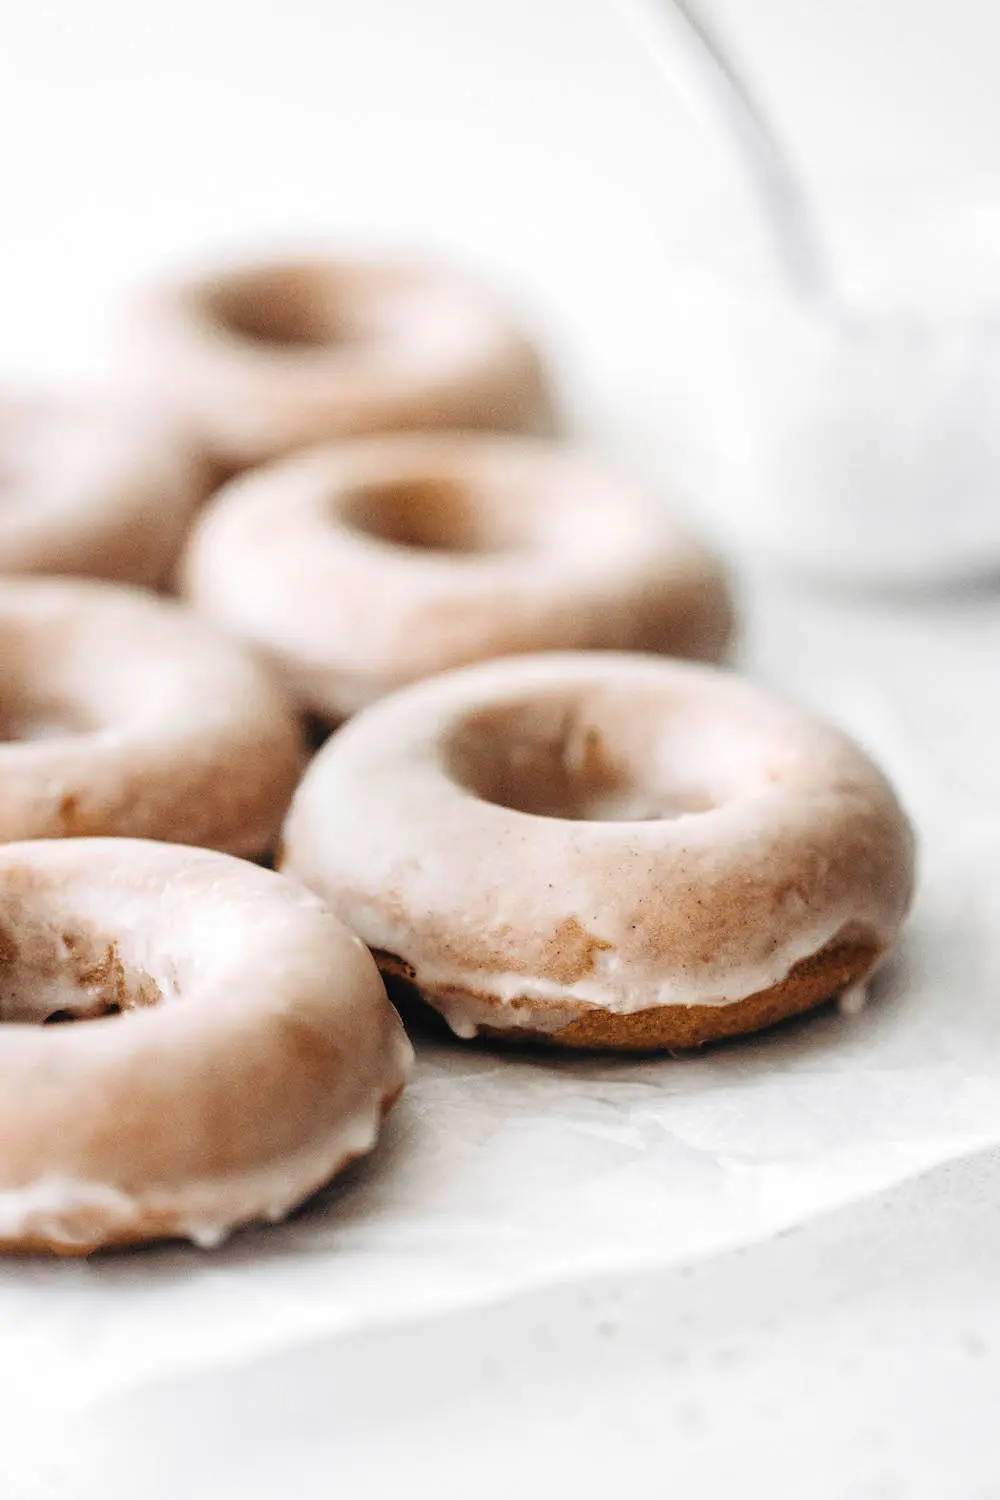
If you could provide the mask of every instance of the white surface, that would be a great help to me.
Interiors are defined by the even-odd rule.
[[[309,1347],[196,1379],[150,1388],[81,1424],[60,1418],[31,1495],[95,1495],[170,1500],[177,1494],[271,1500],[288,1495],[436,1496],[443,1500],[506,1500],[511,1494],[646,1497],[842,1500],[995,1500],[997,1493],[995,1414],[1000,1322],[996,1294],[1000,1160],[994,1150],[976,1155],[777,1239],[659,1274],[590,1280],[463,1313],[336,1340],[316,1339]]]
[[[431,1476],[447,1450],[441,1492],[461,1496],[487,1433],[528,1427],[532,1468],[520,1484],[539,1496],[553,1480],[551,1437],[577,1493],[599,1495],[619,1462],[641,1494],[659,1495],[644,1466],[667,1462],[707,1496],[739,1469],[749,1494],[848,1496],[875,1460],[866,1445],[877,1432],[906,1495],[934,1494],[971,1422],[955,1382],[967,1376],[973,1411],[986,1399],[995,1313],[987,1294],[980,1306],[956,1237],[909,1247],[938,1310],[930,1338],[901,1286],[883,1303],[906,1233],[896,1226],[886,1243],[866,1199],[925,1168],[1000,1140],[1000,960],[995,939],[1000,819],[973,816],[980,798],[996,807],[992,698],[984,688],[996,659],[1000,617],[993,604],[970,601],[960,609],[898,604],[894,615],[763,586],[750,603],[749,659],[850,726],[891,765],[925,832],[925,891],[903,954],[860,1017],[825,1014],[752,1042],[677,1061],[552,1060],[422,1044],[417,1077],[397,1108],[380,1155],[289,1227],[243,1236],[212,1257],[171,1249],[74,1265],[8,1266],[0,1279],[5,1361],[0,1388],[13,1439],[4,1455],[13,1495],[94,1495],[277,1494],[287,1464],[304,1479],[324,1465],[377,1495],[394,1493],[404,1471]],[[809,1238],[800,1264],[788,1239],[754,1249],[752,1299],[777,1310],[742,1309],[740,1259],[716,1257],[849,1202],[861,1202],[860,1229],[844,1208],[818,1240],[830,1260],[843,1240],[839,1280],[814,1286]],[[606,1375],[579,1362],[617,1326],[619,1299],[645,1306]],[[62,1447],[47,1456],[47,1490],[18,1472],[27,1438],[33,1467],[57,1408]],[[679,1303],[676,1267],[695,1260],[714,1289],[691,1314]],[[811,1431],[851,1441],[817,1481]],[[1000,1225],[977,1200],[987,1174],[972,1172],[962,1213]],[[933,1220],[940,1176],[902,1200]],[[963,1455],[970,1481],[994,1477],[982,1442]],[[942,1343],[952,1351],[946,1385],[919,1361]],[[515,1463],[510,1456],[484,1477],[485,1493],[501,1495]],[[414,1408],[398,1395],[401,1369],[380,1370],[381,1356],[410,1369]],[[648,1323],[666,1322],[668,1357],[647,1346]],[[954,1432],[943,1442],[930,1405],[945,1402]],[[914,1458],[906,1467],[902,1427],[924,1413],[925,1430],[904,1435]],[[661,1399],[673,1415],[660,1426],[653,1418]],[[891,1350],[904,1368],[887,1384]],[[741,1444],[762,1468],[747,1472]],[[339,1395],[326,1405],[315,1384]]]
[[[0,1462],[7,1496],[273,1496],[317,1490],[355,1496],[503,1494],[757,1495],[887,1500],[1000,1495],[1000,1469],[990,1425],[999,1370],[992,1268],[999,1245],[996,1157],[986,1154],[828,1216],[793,1234],[680,1269],[516,1292],[479,1251],[499,1159],[466,1126],[489,1117],[479,1062],[470,1062],[469,1109],[435,1159],[434,1054],[394,1130],[397,1146],[424,1101],[435,1190],[470,1214],[466,1289],[489,1283],[501,1302],[427,1319],[390,1238],[383,1251],[388,1282],[416,1316],[406,1327],[350,1334],[360,1308],[341,1303],[338,1332],[319,1333],[312,1296],[296,1304],[302,1347],[268,1354],[268,1329],[290,1310],[246,1275],[281,1265],[283,1232],[242,1242],[224,1262],[186,1262],[218,1290],[212,1316],[259,1351],[248,1363],[122,1391],[92,1377],[130,1311],[157,1287],[157,1323],[138,1317],[119,1351],[119,1373],[143,1365],[169,1332],[182,1360],[192,1349],[181,1315],[194,1278],[156,1256],[3,1272],[8,1425],[46,1400],[45,1442],[25,1474],[13,1429]],[[45,373],[89,369],[108,307],[128,277],[207,244],[300,234],[429,243],[484,267],[517,292],[556,346],[581,424],[638,470],[669,477],[674,452],[658,389],[657,307],[665,234],[700,213],[745,215],[718,141],[671,109],[609,3],[533,0],[477,7],[455,0],[281,7],[190,1],[144,14],[108,0],[80,8],[12,0],[0,63],[0,128],[20,145],[5,185],[7,278],[0,290],[4,369]],[[889,761],[929,831],[928,916],[915,926],[910,975],[855,1023],[828,1016],[752,1047],[662,1069],[668,1092],[653,1091],[649,1223],[636,1225],[595,1195],[596,1249],[643,1237],[655,1218],[664,1261],[691,1251],[668,1205],[721,1155],[732,1185],[735,1139],[766,1141],[768,1119],[752,1106],[778,1084],[799,1091],[802,1129],[783,1127],[764,1153],[806,1218],[839,1198],[844,1178],[809,1173],[812,1152],[860,1154],[870,1191],[1000,1131],[996,1047],[995,853],[1000,842],[1000,777],[993,752],[1000,607],[991,597],[863,604],[797,594],[764,581],[750,591],[748,660],[859,730]],[[817,180],[848,170],[1000,166],[1000,108],[989,72],[999,18],[987,4],[823,6],[725,0],[717,9],[742,39]],[[564,1150],[584,1183],[594,1161],[591,1137],[559,1141],[557,1122],[540,1114],[537,1136],[510,1120],[499,1136],[508,1164],[529,1174],[532,1223],[559,1270],[562,1222]],[[52,1368],[50,1337],[71,1284],[85,1282],[117,1309],[114,1329],[99,1318],[62,1324],[80,1362]],[[336,1304],[314,1217],[291,1230],[318,1292]],[[600,1105],[600,1151],[619,1167],[630,1142],[615,1140],[624,1071]],[[744,1191],[735,1236],[748,1241],[791,1219]],[[393,1180],[390,1154],[339,1194],[349,1207]],[[544,1090],[568,1091],[572,1072],[519,1062]],[[722,1243],[703,1193],[700,1246]],[[687,1127],[658,1135],[678,1098]],[[343,1233],[363,1242],[363,1223],[348,1212]],[[239,1291],[228,1301],[223,1266],[232,1263]]]

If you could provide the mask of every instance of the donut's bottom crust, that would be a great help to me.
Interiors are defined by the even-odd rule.
[[[102,1250],[121,1250],[143,1246],[158,1242],[175,1241],[188,1242],[188,1237],[180,1233],[176,1226],[176,1214],[150,1214],[126,1231],[96,1235],[91,1241],[71,1244],[42,1237],[0,1238],[0,1254],[21,1256],[40,1255],[54,1255],[65,1259],[85,1257]],[[289,1217],[300,1206],[322,1190],[348,1167],[370,1153],[364,1150],[350,1153],[333,1166],[322,1178],[304,1192],[298,1204],[289,1209]],[[381,1100],[380,1109],[383,1120],[402,1092],[401,1085]],[[251,1215],[247,1220],[232,1225],[232,1232],[256,1223],[271,1222]]]
[[[871,943],[836,941],[819,952],[795,964],[783,980],[765,990],[730,1003],[715,1005],[662,1005],[624,1014],[589,1007],[581,1014],[579,1005],[571,1001],[543,1003],[547,1016],[562,1008],[574,1017],[563,1027],[532,1028],[529,1017],[537,1002],[526,999],[509,1003],[527,1020],[525,1025],[494,1027],[479,1025],[478,1037],[513,1042],[527,1041],[574,1049],[636,1051],[687,1051],[715,1041],[752,1033],[829,1001],[865,979],[881,955],[879,949]],[[484,992],[421,985],[412,967],[393,954],[376,949],[374,954],[390,994],[405,1014],[413,1011],[413,1000],[442,1012],[466,999],[480,1011],[492,1003],[500,1012],[500,1004]]]

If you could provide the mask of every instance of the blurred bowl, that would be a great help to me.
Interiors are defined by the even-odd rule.
[[[763,555],[800,570],[867,582],[926,583],[1000,572],[1000,182],[972,187],[919,183],[858,190],[836,204],[830,237],[843,305],[833,310],[796,299],[761,258],[757,242],[721,239],[704,255],[682,248],[667,269],[663,410],[684,433],[686,480],[703,520],[730,551]]]

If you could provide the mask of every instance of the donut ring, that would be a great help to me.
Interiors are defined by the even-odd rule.
[[[256,1220],[278,1220],[374,1143],[381,1117],[402,1087],[412,1054],[368,952],[309,892],[270,871],[208,851],[130,840],[86,839],[10,845],[0,849],[0,1022],[89,1021],[51,1028],[23,1023],[0,1028],[0,1249],[85,1254],[103,1246],[179,1236],[213,1247],[235,1226]]]
[[[204,497],[206,478],[203,468],[179,437],[150,416],[107,401],[0,392],[0,573],[38,573],[86,575],[150,585],[159,584],[171,571],[195,509]]]
[[[390,429],[476,427],[516,430],[546,425],[552,415],[537,352],[486,292],[462,276],[421,264],[315,259],[230,267],[202,277],[177,281],[152,290],[135,311],[142,351],[160,399],[188,421],[220,463],[235,469],[326,439]]]
[[[319,717],[336,722],[400,685],[479,659],[551,648],[631,648],[713,659],[725,649],[733,618],[726,581],[718,561],[678,523],[667,519],[645,494],[584,456],[538,440],[469,434],[404,434],[361,439],[305,453],[229,484],[201,517],[181,565],[181,588],[200,611],[267,653],[300,701]]]
[[[0,691],[0,841],[116,833],[203,845],[249,856],[271,849],[301,767],[300,731],[291,707],[267,674],[238,644],[224,639],[178,604],[124,586],[71,580],[7,579],[0,581],[0,654],[5,670]]]
[[[549,655],[519,658],[449,674],[386,699],[337,732],[314,760],[294,798],[283,836],[284,866],[317,892],[376,952],[385,974],[403,978],[462,1035],[533,1037],[569,1047],[686,1048],[767,1025],[861,983],[895,938],[911,899],[914,861],[912,832],[888,782],[849,739],[753,685],[715,669],[637,655]]]

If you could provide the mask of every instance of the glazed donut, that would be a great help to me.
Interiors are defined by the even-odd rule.
[[[888,782],[848,738],[750,683],[713,668],[639,656],[580,653],[511,659],[445,675],[385,699],[334,735],[311,765],[293,800],[283,835],[283,866],[316,891],[374,950],[386,974],[404,979],[464,1038],[477,1034],[531,1037],[571,1047],[684,1048],[762,1027],[861,983],[894,940],[912,897],[913,834]]]
[[[422,264],[316,259],[233,267],[152,288],[133,311],[132,332],[154,388],[165,405],[189,422],[219,462],[235,470],[293,449],[331,438],[390,429],[472,427],[520,430],[546,426],[551,416],[544,378],[534,348],[487,293],[460,275]]]
[[[264,668],[177,603],[120,585],[72,580],[8,579],[0,580],[0,737],[0,841],[100,834],[128,835],[203,845],[249,856],[272,848],[301,766],[300,732],[293,711]]]
[[[336,723],[390,690],[442,670],[488,657],[561,647],[630,648],[712,658],[723,652],[733,618],[725,578],[716,559],[677,522],[668,520],[644,493],[585,456],[533,438],[470,434],[398,434],[362,439],[314,450],[233,482],[221,492],[200,519],[181,564],[181,589],[200,611],[267,654],[302,704],[320,717]]]
[[[0,850],[0,1022],[23,1023],[0,1028],[0,1248],[84,1254],[102,1246],[178,1236],[212,1247],[240,1223],[280,1219],[350,1161],[372,1149],[382,1115],[402,1088],[411,1052],[368,951],[314,897],[293,882],[240,860],[202,850],[131,840],[83,839],[8,845]],[[42,1029],[53,1020],[90,1022]]]
[[[159,584],[171,570],[195,509],[204,496],[207,475],[181,436],[145,412],[98,398],[24,394],[0,391],[0,573],[36,573],[88,575],[150,585]]]

